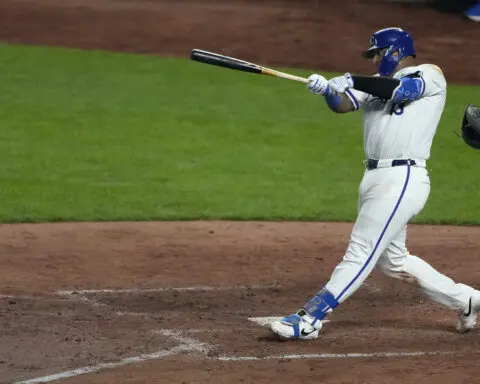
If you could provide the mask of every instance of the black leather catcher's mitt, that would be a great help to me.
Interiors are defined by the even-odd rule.
[[[462,137],[466,144],[475,149],[480,149],[480,108],[479,108],[472,104],[469,104],[465,110],[464,117],[462,123]]]

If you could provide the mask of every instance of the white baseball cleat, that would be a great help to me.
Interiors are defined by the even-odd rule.
[[[457,331],[463,333],[468,332],[475,328],[476,328],[477,318],[478,312],[480,312],[480,292],[476,290],[471,297],[467,306],[464,311],[459,312],[459,318],[457,324]]]
[[[279,337],[286,340],[294,339],[307,340],[312,340],[318,338],[323,325],[323,322],[311,316],[304,310],[301,310],[296,313],[283,318],[281,320],[275,321],[270,325],[270,329]]]

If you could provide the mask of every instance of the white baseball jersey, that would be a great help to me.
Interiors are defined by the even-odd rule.
[[[429,159],[433,138],[437,129],[446,101],[446,81],[440,68],[431,64],[423,64],[423,65],[408,67],[401,70],[395,74],[394,78],[399,78],[409,75],[417,74],[423,83],[422,95],[420,99],[404,105],[396,105],[391,101],[383,100],[377,97],[352,89],[347,94],[357,110],[361,108],[364,112],[363,122],[364,126],[364,150],[367,159],[411,159],[423,161]]]

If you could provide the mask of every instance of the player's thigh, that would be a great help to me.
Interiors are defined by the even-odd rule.
[[[348,248],[345,257],[347,259],[354,259],[361,255],[362,259],[367,258],[377,260],[394,241],[398,238],[399,240],[394,242],[400,247],[401,241],[399,234],[406,225],[410,217],[409,211],[402,209],[394,209],[397,205],[398,199],[393,199],[385,198],[383,199],[373,199],[363,201],[351,235]]]
[[[366,175],[362,183],[359,211],[352,233],[349,244],[349,249],[346,255],[346,259],[360,255],[377,260],[389,246],[397,255],[403,255],[405,251],[406,226],[411,219],[421,211],[429,195],[429,185],[424,182],[422,174],[414,170],[408,170],[405,166],[398,169],[390,169],[371,175]]]

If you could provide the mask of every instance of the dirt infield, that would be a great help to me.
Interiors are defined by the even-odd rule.
[[[2,320],[0,377],[6,382],[37,378],[63,379],[66,383],[263,383],[311,380],[332,383],[399,383],[408,378],[409,382],[476,382],[480,334],[459,335],[454,331],[456,315],[425,300],[412,287],[374,273],[357,293],[331,316],[319,341],[298,343],[275,341],[266,329],[248,320],[252,317],[279,316],[294,310],[319,289],[343,254],[351,228],[351,224],[214,222],[151,223],[84,223],[5,225],[0,226],[1,268],[0,272]],[[453,278],[478,285],[480,274],[474,263],[478,255],[479,229],[475,228],[412,226],[410,230],[410,248],[440,269],[448,272]],[[112,365],[100,369],[106,361]],[[86,368],[97,373],[84,373]]]
[[[480,334],[458,335],[454,330],[456,315],[423,299],[413,288],[374,273],[360,290],[331,316],[319,341],[286,344],[272,339],[268,331],[248,318],[278,316],[294,311],[324,283],[346,248],[352,224],[213,222],[174,223],[83,223],[0,225],[0,295],[2,327],[0,333],[0,383],[28,382],[103,383],[285,383],[308,382],[337,383],[479,383]],[[214,50],[274,65],[289,65],[340,71],[370,71],[369,64],[357,58],[371,30],[393,24],[407,26],[417,37],[422,59],[442,65],[450,81],[480,83],[479,27],[454,15],[441,15],[427,9],[353,1],[339,8],[338,1],[241,1],[13,0],[0,2],[0,41],[184,56],[194,47]],[[455,279],[480,287],[480,272],[477,262],[480,239],[480,228],[410,226],[409,248]]]

